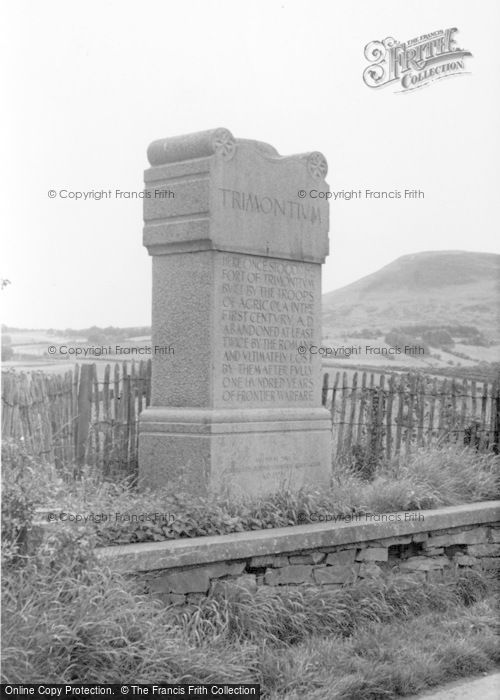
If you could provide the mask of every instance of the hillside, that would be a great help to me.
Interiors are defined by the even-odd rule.
[[[398,325],[425,324],[436,326],[451,325],[465,325],[474,326],[494,341],[500,339],[500,255],[459,251],[432,251],[403,256],[370,275],[342,288],[323,295],[323,325],[324,333],[356,330],[361,328],[380,329],[384,332]]]

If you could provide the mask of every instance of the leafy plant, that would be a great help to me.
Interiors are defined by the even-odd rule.
[[[27,536],[32,523],[36,507],[46,501],[62,485],[52,465],[42,465],[26,450],[21,442],[7,440],[2,442],[2,512],[1,516],[2,530],[2,559],[11,560],[27,553]]]
[[[367,473],[344,462],[334,465],[332,486],[324,489],[304,488],[297,490],[283,488],[275,493],[257,497],[233,496],[226,493],[210,493],[196,496],[181,490],[175,492],[169,488],[138,492],[130,479],[117,483],[105,481],[96,470],[85,469],[80,478],[63,483],[50,466],[37,464],[18,447],[6,453],[3,476],[5,541],[18,549],[24,541],[37,506],[68,514],[65,523],[78,516],[81,527],[95,538],[100,546],[205,536],[324,522],[359,513],[376,513],[437,507],[498,498],[500,480],[500,457],[467,447],[445,445],[440,448],[424,448],[387,463],[381,460],[367,465]],[[46,525],[50,533],[62,528],[61,521],[55,521]]]

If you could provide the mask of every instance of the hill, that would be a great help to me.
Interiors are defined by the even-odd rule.
[[[500,340],[500,255],[460,251],[431,251],[403,256],[372,274],[342,288],[323,295],[323,327],[325,335],[330,331],[351,331],[363,328],[378,329],[385,332],[396,326],[419,324],[438,327],[463,325],[475,327],[492,340]]]

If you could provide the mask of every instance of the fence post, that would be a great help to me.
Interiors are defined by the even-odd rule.
[[[406,380],[404,376],[400,375],[398,379],[398,406],[396,424],[396,434],[395,453],[399,455],[401,451],[403,425],[404,423],[404,383],[406,383]]]
[[[429,414],[427,444],[430,445],[432,444],[434,435],[434,421],[436,401],[437,391],[437,379],[434,377],[432,384]]]
[[[450,424],[450,439],[453,440],[453,435],[455,438],[455,442],[458,438],[457,423],[457,401],[456,397],[457,391],[457,384],[455,379],[453,378],[451,382],[451,410],[452,418]]]
[[[76,439],[77,453],[77,465],[82,466],[85,461],[85,456],[91,418],[91,393],[92,387],[93,365],[86,364],[82,364],[80,371],[78,395],[77,435]]]
[[[344,446],[343,441],[344,429],[346,414],[347,385],[347,375],[345,370],[342,375],[342,393],[341,410],[339,427],[338,432],[338,436],[337,455],[341,454]]]
[[[360,406],[359,407],[357,433],[357,444],[361,446],[364,434],[364,429],[366,395],[367,391],[366,384],[367,386],[367,375],[365,370],[361,376]]]
[[[392,412],[395,389],[395,377],[393,372],[390,376],[388,383],[386,414],[386,456],[387,460],[391,460],[393,438],[392,437]]]
[[[355,418],[356,408],[357,390],[358,372],[354,372],[352,379],[352,385],[350,397],[351,405],[350,407],[349,420],[346,431],[346,435],[345,446],[347,451],[351,450],[351,446],[353,441],[353,435],[355,432]]]
[[[123,365],[122,386],[122,410],[123,422],[122,461],[120,466],[122,470],[128,471],[130,460],[130,432],[131,426],[130,424],[131,408],[130,404],[131,400],[131,385],[130,376],[127,372],[127,366],[125,362]]]
[[[80,366],[76,363],[73,373],[71,389],[71,436],[72,444],[71,448],[72,458],[71,462],[75,462],[78,450],[78,440],[77,436],[78,424],[78,394],[80,371]]]
[[[409,456],[412,446],[413,431],[414,421],[414,416],[416,392],[416,386],[417,378],[415,374],[410,374],[409,387],[409,396],[408,407],[407,422],[406,437],[405,454]]]
[[[488,386],[487,382],[483,382],[483,387],[481,397],[481,408],[480,429],[479,450],[482,451],[488,448],[488,429],[486,417],[487,415]]]
[[[500,382],[495,382],[492,389],[491,415],[492,437],[492,442],[491,449],[495,454],[499,454],[500,428]]]
[[[322,407],[326,407],[327,403],[328,389],[328,383],[329,375],[326,371],[323,376],[322,397]]]
[[[463,445],[465,434],[467,412],[469,393],[469,385],[467,380],[463,378],[461,387],[462,399],[460,412],[458,418],[457,441],[459,445]],[[469,437],[473,439],[472,436],[473,429],[472,425],[475,415],[473,415],[470,430],[471,435]],[[474,444],[471,440],[469,444]]]

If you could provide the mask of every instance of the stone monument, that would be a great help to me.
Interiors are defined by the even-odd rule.
[[[193,493],[226,487],[232,492],[252,494],[274,491],[285,485],[295,488],[304,484],[327,485],[331,466],[331,426],[329,412],[321,406],[321,355],[309,353],[309,347],[321,345],[321,265],[328,253],[328,202],[314,195],[328,190],[326,159],[318,152],[283,157],[270,145],[253,140],[235,139],[226,128],[218,129],[155,141],[147,149],[151,167],[145,172],[144,243],[153,261],[152,347],[153,353],[151,405],[139,416],[139,478],[141,487],[155,488],[181,477]],[[173,354],[161,353],[164,347],[173,347]]]

